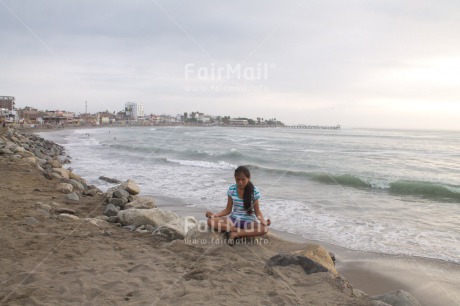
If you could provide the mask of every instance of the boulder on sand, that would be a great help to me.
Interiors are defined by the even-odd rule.
[[[120,223],[125,226],[129,225],[133,225],[137,227],[143,225],[151,225],[157,228],[164,226],[175,232],[172,236],[169,230],[167,235],[176,237],[179,239],[183,239],[187,234],[190,229],[195,227],[197,223],[196,219],[192,217],[185,218],[179,217],[176,213],[169,211],[164,211],[158,208],[146,209],[131,209],[120,211],[117,216]]]
[[[320,264],[326,268],[330,271],[335,274],[339,274],[338,273],[334,265],[334,263],[331,257],[329,252],[323,247],[317,244],[309,244],[302,250],[293,252],[293,254],[307,257],[312,260]]]
[[[63,168],[53,168],[52,171],[53,173],[57,173],[62,177],[68,179],[69,179],[69,171]]]
[[[127,203],[124,207],[126,209],[130,209],[134,208],[139,209],[146,209],[155,208],[156,206],[155,202],[153,198],[136,196],[132,202]]]
[[[321,272],[328,272],[329,270],[325,267],[318,263],[306,257],[292,254],[279,254],[270,258],[268,262],[267,261],[267,266],[271,267],[274,266],[280,266],[299,265],[302,267],[306,274],[309,274]]]
[[[57,190],[62,193],[68,194],[72,192],[73,190],[73,186],[71,184],[65,183],[60,183],[56,186],[56,190]]]

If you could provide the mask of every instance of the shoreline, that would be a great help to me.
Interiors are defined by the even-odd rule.
[[[419,301],[423,305],[435,305],[441,301],[443,305],[455,305],[459,298],[458,294],[452,293],[451,300],[447,299],[438,299],[443,293],[453,291],[448,288],[444,291],[442,280],[426,273],[425,275],[416,269],[420,264],[420,260],[416,258],[411,258],[407,256],[400,257],[377,253],[356,251],[348,250],[339,246],[331,245],[318,241],[311,241],[297,235],[271,230],[274,233],[282,240],[299,244],[310,243],[318,243],[324,246],[330,251],[336,254],[337,262],[336,269],[358,289],[363,290],[370,295],[374,295],[386,293],[390,291],[402,289],[406,290],[413,294]],[[201,218],[202,210],[176,203],[174,199],[158,197],[154,196],[160,208],[171,210],[179,214],[196,215],[200,219],[204,220],[204,216]],[[422,264],[435,271],[439,270],[440,264],[437,260],[422,260]],[[455,264],[451,266],[447,263],[447,270],[451,275],[460,272],[460,266]],[[420,281],[423,276],[427,276],[431,278],[430,285],[438,287],[436,291],[430,291],[427,282]],[[34,130],[30,131],[32,134],[40,132],[52,132],[57,130],[48,130],[38,131]],[[395,263],[398,263],[399,268],[388,272],[388,268],[394,267]],[[405,271],[408,265],[410,269],[410,274]],[[418,292],[417,289],[423,288],[422,292]]]

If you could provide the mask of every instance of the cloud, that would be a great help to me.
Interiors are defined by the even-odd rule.
[[[406,126],[403,116],[407,113],[399,105],[413,105],[415,100],[431,107],[420,107],[420,117],[437,104],[448,105],[458,100],[460,93],[458,87],[459,21],[456,15],[460,8],[457,1],[444,1],[440,4],[432,0],[410,1],[291,1],[282,3],[275,1],[192,2],[137,0],[128,2],[98,1],[14,1],[0,0],[0,39],[8,43],[0,45],[0,94],[16,96],[18,106],[32,105],[42,108],[66,108],[73,111],[81,111],[83,101],[89,100],[94,111],[108,109],[119,110],[127,100],[144,103],[147,112],[168,113],[196,110],[223,115],[230,114],[252,116],[276,117],[285,122],[320,121],[363,126],[375,124],[377,118],[384,118],[389,122],[398,117],[392,126]],[[252,67],[269,64],[268,77],[261,80],[186,80],[186,65],[191,63],[198,67],[237,65]],[[191,86],[206,87],[208,91],[192,92],[186,89]],[[450,119],[450,113],[440,106],[436,113]]]

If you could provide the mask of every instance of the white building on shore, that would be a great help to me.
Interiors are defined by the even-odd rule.
[[[125,104],[125,108],[126,116],[132,119],[137,121],[140,118],[138,117],[144,118],[144,105],[141,103],[130,102],[126,102]]]

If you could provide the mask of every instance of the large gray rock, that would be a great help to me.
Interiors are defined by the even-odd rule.
[[[79,182],[73,179],[69,179],[68,182],[70,184],[74,187],[74,190],[78,190],[82,191],[84,190],[84,186]]]
[[[80,200],[80,196],[75,192],[73,192],[68,194],[67,193],[66,198],[69,200],[75,201],[79,201]]]
[[[60,183],[56,186],[56,190],[57,190],[62,193],[68,194],[72,192],[73,190],[73,186],[71,184],[65,183]]]
[[[308,258],[318,263],[326,268],[331,272],[335,274],[338,274],[331,256],[329,252],[323,247],[317,244],[307,244],[303,249],[298,251],[292,252],[295,255],[303,256]]]
[[[73,190],[78,190],[83,191],[84,189],[83,185],[79,182],[75,180],[71,179],[60,178],[60,182],[63,183],[69,184],[73,186]]]
[[[156,206],[155,202],[153,198],[136,196],[133,201],[126,204],[124,208],[127,209],[133,208],[138,209],[146,209],[155,208]]]
[[[52,171],[53,173],[57,173],[64,178],[69,179],[69,171],[63,168],[53,168]]]
[[[96,189],[91,189],[83,191],[83,194],[86,195],[94,197],[98,195],[98,191],[99,192],[102,194],[103,193]]]
[[[47,160],[50,158],[44,154],[38,149],[35,149],[33,153],[38,157],[41,159]]]
[[[126,203],[128,202],[127,198],[110,198],[108,201],[109,204],[112,204],[121,208],[124,208]]]
[[[72,179],[82,184],[82,185],[86,185],[87,184],[86,180],[82,178],[76,174],[71,171],[69,171],[69,179]]]
[[[123,225],[132,225],[136,226],[147,225],[151,225],[157,228],[163,227],[163,226],[169,229],[162,228],[161,233],[165,233],[168,232],[168,236],[179,237],[175,239],[183,239],[187,234],[190,229],[195,227],[197,223],[196,219],[192,217],[188,218],[183,218],[170,211],[164,211],[158,208],[146,209],[132,209],[125,210],[118,212],[119,222]]]
[[[108,217],[117,216],[119,210],[116,206],[112,204],[109,204],[105,207],[103,215],[107,216]]]
[[[118,189],[113,192],[113,197],[121,199],[122,198],[126,198],[126,202],[127,200],[130,195],[131,194],[127,191],[123,189]]]
[[[421,305],[416,299],[416,298],[406,291],[401,290],[397,290],[397,291],[390,292],[383,295],[370,297],[373,300],[381,301],[388,304],[389,304],[393,306],[421,306]]]
[[[278,254],[269,259],[266,265],[270,267],[275,266],[280,266],[299,265],[303,268],[306,274],[311,274],[321,272],[328,272],[328,269],[320,264],[306,257],[297,255],[289,254]]]
[[[120,187],[128,192],[132,195],[136,195],[140,193],[140,189],[137,184],[133,181],[131,180],[127,180],[127,181],[120,185]]]
[[[62,165],[58,159],[51,159],[53,160],[49,160],[48,162],[52,167],[53,168],[62,168]]]

